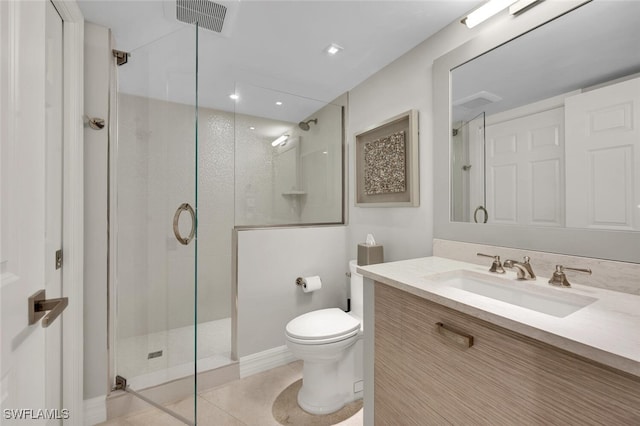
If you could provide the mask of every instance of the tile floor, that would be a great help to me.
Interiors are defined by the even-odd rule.
[[[302,377],[302,362],[298,361],[280,367],[201,392],[198,396],[198,426],[277,426],[280,424],[272,417],[272,405],[277,396],[289,385]],[[182,423],[169,415],[156,409],[153,408],[103,423],[104,426],[169,425],[181,425]],[[180,401],[166,406],[189,419],[193,409],[193,397]],[[363,414],[361,410],[353,416],[338,425],[344,426],[361,426],[363,422]]]

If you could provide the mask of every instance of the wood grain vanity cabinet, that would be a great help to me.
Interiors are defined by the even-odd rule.
[[[375,283],[375,383],[374,416],[376,425],[476,425],[640,425],[640,378],[597,364],[564,351],[383,284]],[[473,337],[473,346],[467,347],[439,332],[437,322]]]

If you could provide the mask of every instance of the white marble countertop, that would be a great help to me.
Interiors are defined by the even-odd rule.
[[[516,280],[516,273],[510,270],[500,275],[488,272],[491,260],[484,266],[438,257],[427,257],[358,267],[357,271],[366,277],[453,309],[581,356],[640,377],[640,296],[581,285],[570,279],[572,288],[560,288],[549,286],[547,277],[526,281]],[[494,279],[501,279],[516,286],[527,286],[538,292],[553,294],[572,295],[576,298],[595,298],[594,302],[564,317],[556,317],[449,286],[438,281],[439,274],[459,270],[470,271],[475,274],[482,274]],[[579,276],[574,280],[579,282]]]

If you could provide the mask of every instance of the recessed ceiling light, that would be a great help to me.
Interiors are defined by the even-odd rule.
[[[229,98],[233,100],[237,100],[239,99],[239,95],[234,93],[234,94],[229,95]]]
[[[250,126],[249,129],[250,130],[254,130],[257,129],[253,126]]]
[[[279,101],[278,100],[275,104],[278,106],[284,105],[283,104],[283,102]]]
[[[340,46],[334,43],[333,43],[330,45],[325,49],[326,53],[332,56],[336,55],[338,53],[343,50],[343,47]]]

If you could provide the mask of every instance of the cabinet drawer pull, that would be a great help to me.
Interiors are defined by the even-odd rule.
[[[473,346],[473,336],[472,336],[461,331],[446,325],[441,322],[436,323],[438,330],[439,334],[466,348]]]

